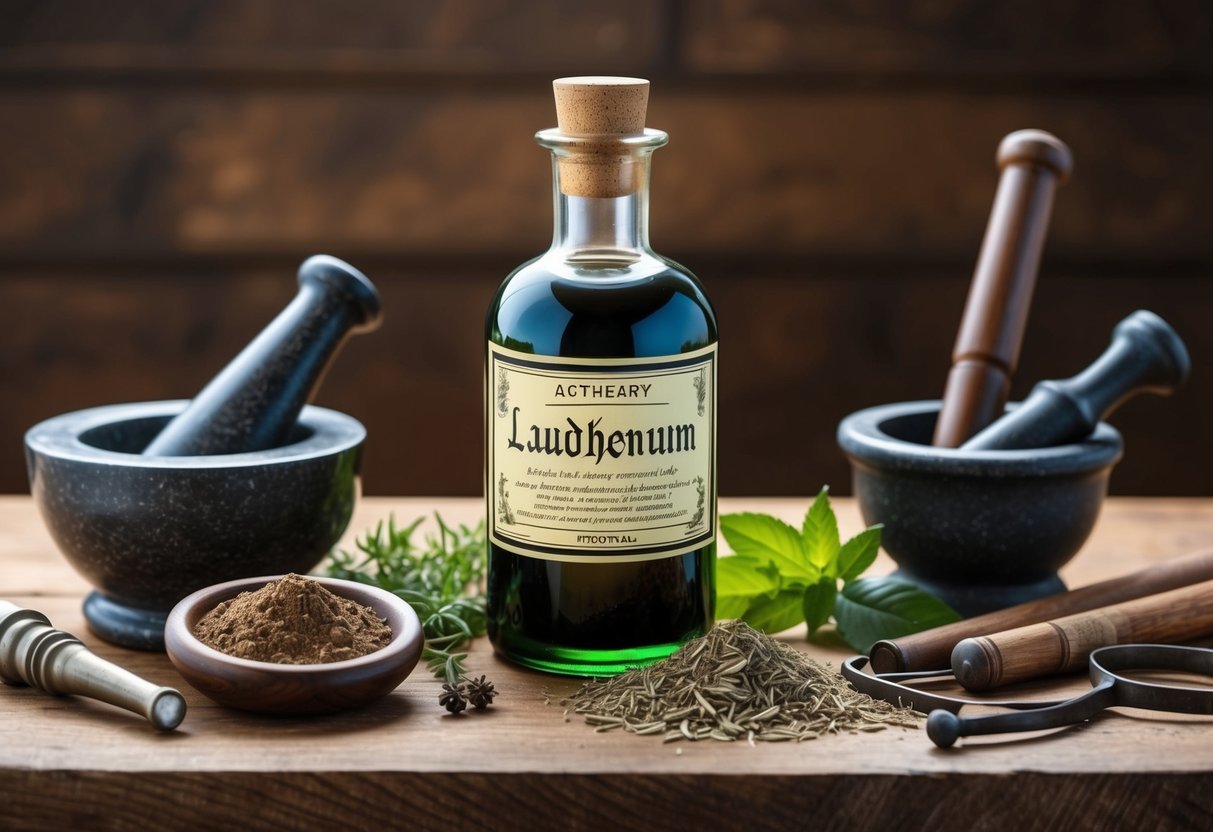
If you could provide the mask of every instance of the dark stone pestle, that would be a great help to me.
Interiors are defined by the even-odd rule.
[[[304,261],[298,272],[299,291],[291,303],[192,400],[188,407],[168,424],[143,451],[144,456],[190,456],[244,453],[264,450],[284,445],[299,415],[338,348],[350,333],[374,330],[381,320],[381,303],[374,285],[356,269],[337,258],[318,254]]]
[[[1114,329],[1111,344],[1097,360],[1076,376],[1063,380],[1049,380],[1038,383],[1019,407],[1005,415],[962,445],[963,450],[1003,450],[1053,447],[1080,441],[1092,433],[1098,423],[1129,398],[1144,392],[1167,395],[1182,385],[1189,373],[1190,359],[1182,339],[1161,317],[1146,310],[1138,310],[1121,321]]]

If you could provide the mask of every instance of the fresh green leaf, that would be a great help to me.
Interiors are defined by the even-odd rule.
[[[837,589],[836,580],[824,576],[821,580],[805,589],[802,600],[803,616],[807,624],[809,637],[828,621],[834,610]]]
[[[772,562],[778,570],[786,586],[804,586],[817,581],[821,571],[809,561],[802,537],[793,527],[783,521],[765,514],[751,513],[734,513],[721,516],[720,527],[724,538],[737,556],[750,560],[760,567]]]
[[[819,571],[829,574],[840,549],[840,539],[835,516],[829,501],[828,486],[824,486],[808,510],[803,523],[802,536],[808,559]]]
[[[856,579],[871,566],[878,554],[883,526],[878,524],[864,530],[850,539],[841,547],[836,561],[838,577],[845,581],[850,581]]]
[[[755,599],[774,595],[780,590],[779,575],[773,570],[756,569],[752,561],[739,557],[722,557],[716,561],[716,617],[720,619],[741,618]]]
[[[781,520],[761,513],[738,513],[721,516],[721,532],[736,556],[717,560],[717,615],[721,618],[739,617],[758,629],[774,634],[806,621],[810,638],[844,640],[865,652],[877,640],[896,637],[958,619],[953,610],[912,585],[889,579],[858,579],[876,559],[880,545],[882,526],[871,526],[841,545],[837,522],[828,497],[828,487],[823,487],[807,512],[800,532]],[[838,579],[845,581],[841,595],[837,588]],[[836,628],[824,628],[833,617]]]
[[[875,641],[896,638],[958,620],[959,616],[950,607],[912,584],[892,578],[862,578],[846,584],[835,602],[834,616],[841,634],[852,647],[862,653],[868,653]]]
[[[800,587],[782,590],[772,597],[764,597],[756,599],[744,615],[744,620],[754,628],[770,634],[774,634],[793,627],[804,621],[803,602],[803,591]]]

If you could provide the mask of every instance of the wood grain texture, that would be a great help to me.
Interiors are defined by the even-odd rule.
[[[551,241],[550,162],[531,137],[556,118],[547,82],[537,82],[526,89],[212,89],[195,87],[0,89],[0,120],[23,128],[0,132],[0,261],[119,260],[188,255],[245,256],[318,251],[410,257],[533,256]],[[777,256],[887,265],[946,260],[972,268],[997,184],[994,151],[1003,135],[1026,126],[1050,130],[1070,145],[1077,161],[1073,179],[1058,196],[1045,256],[1101,262],[1188,261],[1213,257],[1213,240],[1203,222],[1204,196],[1213,189],[1204,136],[1213,133],[1213,111],[1205,95],[1044,94],[1032,97],[936,92],[836,95],[828,92],[683,89],[653,85],[648,123],[671,133],[671,145],[656,155],[653,170],[652,237],[658,251],[762,260]]]
[[[952,362],[931,444],[954,449],[999,418],[1004,411],[1020,353],[1050,219],[1055,191],[1069,177],[1073,162],[1069,149],[1051,134],[1030,130],[1014,132],[1000,142],[998,153],[1000,172],[997,192],[982,242],[952,357]]]
[[[607,827],[621,829],[787,830],[804,827],[810,818],[814,829],[841,830],[864,828],[986,831],[1016,827],[1054,832],[1116,828],[1196,830],[1206,828],[1210,806],[1207,796],[1209,774],[1135,773],[1058,775],[1035,773],[928,776],[850,775],[744,777],[718,773],[666,774],[559,774],[536,786],[534,775],[489,773],[424,774],[390,771],[295,773],[174,772],[151,774],[0,771],[0,789],[13,820],[5,828],[33,832],[73,826],[99,830],[139,829],[154,815],[158,830],[239,828],[249,830],[398,828],[405,817],[410,830],[446,830],[454,826],[500,830],[590,832]]]
[[[1211,11],[1198,0],[1129,0],[1111,4],[1090,0],[1031,0],[1010,4],[933,0],[905,6],[876,6],[856,0],[809,4],[786,0],[593,0],[570,6],[553,0],[427,0],[403,4],[372,0],[355,4],[309,3],[301,15],[299,3],[183,0],[170,3],[129,0],[110,1],[105,19],[95,17],[87,0],[8,2],[0,11],[0,73],[19,75],[115,72],[159,76],[188,68],[248,74],[270,70],[279,75],[389,74],[407,79],[421,72],[461,75],[565,70],[595,62],[673,73],[718,75],[731,73],[879,79],[888,82],[964,83],[967,78],[1028,80],[1208,77],[1213,65],[1206,43]]]
[[[1139,713],[1107,715],[1077,729],[1001,742],[988,738],[967,740],[965,752],[941,753],[917,730],[826,737],[803,745],[685,744],[681,755],[655,738],[595,732],[577,720],[564,722],[557,700],[577,683],[513,668],[495,659],[484,642],[471,651],[470,670],[487,673],[503,692],[491,712],[447,717],[436,704],[438,682],[417,672],[388,698],[365,709],[327,718],[267,718],[223,710],[186,688],[190,711],[178,733],[157,736],[135,717],[86,700],[55,698],[25,688],[0,688],[0,791],[7,828],[132,828],[152,817],[164,828],[281,828],[339,823],[355,828],[385,828],[407,819],[411,829],[450,828],[454,821],[478,822],[487,828],[594,829],[609,821],[621,828],[793,828],[812,820],[826,830],[861,827],[964,829],[1003,829],[1010,823],[1048,830],[1106,828],[1116,820],[1136,828],[1200,828],[1211,810],[1209,750],[1213,721]],[[0,596],[43,610],[57,626],[79,633],[100,653],[161,684],[182,684],[165,657],[104,646],[85,632],[78,607],[85,588],[54,553],[26,498],[0,498]],[[1087,548],[1064,572],[1072,583],[1088,582],[1180,554],[1190,545],[1213,546],[1213,503],[1208,500],[1122,500],[1111,503]],[[437,508],[451,521],[470,521],[482,511],[478,500],[382,498],[360,503],[350,534],[392,511],[406,519]],[[765,510],[797,523],[808,500],[724,500],[722,510]],[[790,631],[782,637],[835,666],[847,653],[806,644],[801,633]],[[835,500],[844,537],[861,526],[853,500]],[[877,571],[892,567],[882,555]],[[1061,689],[1081,688],[1075,679]]]
[[[1213,634],[1213,581],[1204,581],[1193,585],[1006,630],[996,631],[961,642],[952,656],[952,669],[967,690],[987,690],[1034,678],[1085,669],[1091,652],[1101,647],[1120,644],[1184,644]]]
[[[1092,0],[1033,0],[1011,3],[988,3],[941,0],[891,5],[856,2],[804,3],[793,0],[711,0],[685,4],[687,64],[700,72],[790,73],[831,78],[862,73],[885,80],[939,78],[955,84],[976,78],[986,83],[1001,77],[1048,84],[1064,79],[1117,77],[1167,79],[1188,76],[1208,77],[1213,68],[1213,56],[1207,48],[1213,10],[1196,0],[1131,0],[1110,4]]]
[[[1213,550],[1189,554],[1127,574],[1077,588],[1071,586],[1071,591],[937,627],[930,630],[875,644],[870,655],[873,670],[880,673],[923,671],[949,667],[954,645],[965,639],[1004,631],[1079,613],[1213,579]]]
[[[592,0],[572,6],[553,0],[417,0],[407,3],[373,0],[354,3],[224,0],[115,0],[101,17],[87,0],[51,0],[47,2],[8,2],[0,10],[0,78],[129,77],[271,78],[292,77],[365,80],[448,75],[465,78],[494,74],[551,73],[575,63],[600,62],[636,71],[651,67],[658,59],[662,19],[644,0]]]
[[[905,6],[851,0],[806,4],[773,0],[591,0],[433,0],[344,4],[310,0],[115,0],[100,14],[88,0],[15,0],[0,6],[0,124],[0,270],[0,370],[7,405],[0,414],[0,492],[25,490],[20,434],[39,418],[100,403],[191,396],[281,307],[297,263],[320,250],[350,259],[377,279],[388,307],[384,331],[348,345],[320,395],[371,428],[364,483],[370,493],[477,493],[481,487],[481,316],[499,279],[550,241],[550,164],[531,136],[555,121],[548,81],[559,75],[611,72],[652,76],[651,122],[673,136],[654,165],[653,241],[701,276],[722,314],[721,485],[727,494],[807,493],[825,481],[844,492],[850,474],[832,439],[838,418],[860,406],[938,396],[996,182],[994,148],[1006,132],[1031,125],[1057,132],[1076,152],[1076,174],[1058,197],[1018,376],[1024,383],[1072,374],[1101,350],[1112,325],[1135,307],[1152,308],[1175,325],[1193,353],[1194,378],[1173,400],[1136,400],[1114,417],[1129,443],[1112,485],[1120,493],[1213,495],[1213,475],[1196,463],[1213,455],[1213,335],[1205,324],[1213,297],[1213,238],[1207,228],[1213,9],[1197,0],[1027,0],[1016,4],[937,0]]]
[[[826,482],[838,493],[848,493],[851,473],[833,438],[838,421],[853,410],[886,402],[936,398],[943,392],[956,325],[967,290],[968,270],[950,275],[917,269],[885,277],[834,271],[769,275],[729,269],[708,257],[695,265],[718,309],[722,334],[719,447],[721,492],[728,495],[812,493]],[[20,438],[32,424],[56,414],[108,403],[191,397],[293,297],[295,261],[283,260],[252,269],[146,267],[134,272],[27,271],[0,278],[0,378],[4,379],[8,405],[0,411],[0,492],[27,490]],[[363,469],[365,494],[482,493],[483,314],[509,263],[472,269],[419,271],[403,261],[354,260],[375,281],[383,296],[386,320],[378,332],[350,339],[324,380],[317,401],[361,420],[369,430]],[[1112,489],[1121,494],[1213,495],[1213,475],[1196,460],[1213,457],[1213,429],[1206,418],[1213,384],[1213,332],[1205,323],[1213,301],[1213,281],[1143,275],[1110,279],[1050,272],[1045,265],[1011,397],[1018,401],[1039,378],[1068,378],[1104,350],[1113,326],[1135,307],[1147,306],[1168,320],[1188,343],[1194,365],[1189,385],[1170,398],[1139,397],[1116,412],[1113,422],[1125,435],[1126,455],[1112,475]]]

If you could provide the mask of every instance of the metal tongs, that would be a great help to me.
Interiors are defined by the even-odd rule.
[[[928,714],[927,735],[940,749],[952,746],[958,737],[1036,731],[1082,723],[1105,709],[1118,706],[1168,712],[1213,715],[1213,689],[1144,681],[1127,677],[1125,672],[1156,671],[1183,672],[1213,678],[1213,649],[1169,645],[1131,644],[1102,647],[1092,652],[1088,661],[1092,690],[1067,700],[1028,701],[969,699],[928,692],[901,682],[914,680],[937,679],[952,675],[947,671],[874,675],[863,672],[868,660],[860,655],[842,663],[842,674],[859,692]],[[1009,708],[1014,712],[970,717],[957,716],[966,704]]]

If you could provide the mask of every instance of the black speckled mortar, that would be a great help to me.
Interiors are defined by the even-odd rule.
[[[1112,468],[1123,455],[1120,433],[1102,422],[1091,437],[1080,443],[1040,449],[1004,451],[968,451],[930,446],[939,404],[938,400],[883,405],[853,413],[840,423],[837,440],[852,464],[853,486],[865,523],[884,523],[883,546],[899,567],[898,574],[932,592],[965,616],[977,615],[1065,590],[1057,571],[1081,548],[1097,520]]]
[[[287,445],[257,452],[206,456],[139,456],[141,450],[188,401],[163,401],[105,406],[61,415],[32,427],[24,439],[32,495],[56,543],[72,565],[98,589],[86,598],[83,611],[91,629],[110,642],[139,649],[162,650],[164,619],[177,601],[196,590],[220,582],[264,574],[303,573],[314,567],[344,532],[355,504],[364,427],[351,417],[324,408],[305,407]]]

